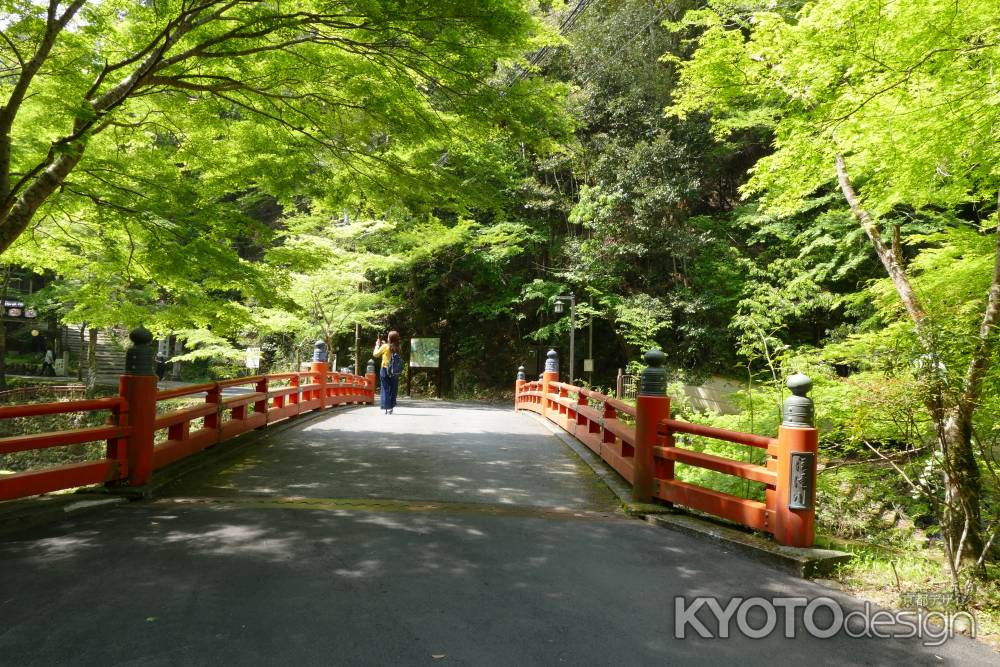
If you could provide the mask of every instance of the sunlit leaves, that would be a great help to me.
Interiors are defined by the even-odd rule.
[[[796,212],[809,195],[833,180],[833,156],[844,153],[867,207],[880,214],[899,206],[956,205],[994,196],[1000,177],[996,169],[1000,112],[992,73],[1000,62],[1000,31],[993,2],[982,0],[871,3],[864,0],[825,0],[806,4],[796,13],[779,13],[763,8],[736,22],[731,9],[699,12],[690,17],[701,29],[698,52],[691,61],[680,64],[684,88],[670,112],[682,115],[694,110],[710,110],[723,134],[756,123],[774,129],[776,151],[757,163],[745,193],[759,194],[774,211]]]

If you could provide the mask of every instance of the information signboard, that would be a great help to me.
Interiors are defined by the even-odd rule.
[[[437,337],[430,338],[426,337],[410,338],[409,369],[407,373],[407,396],[411,396],[412,380],[414,372],[418,371],[432,374],[436,376],[436,393],[439,399],[442,394],[442,372],[440,364],[440,357],[441,339]]]
[[[434,369],[439,368],[440,358],[440,338],[411,338],[410,342],[411,350],[409,365],[412,368]]]
[[[250,347],[245,350],[246,354],[246,368],[253,369],[259,368],[260,364],[260,347]]]

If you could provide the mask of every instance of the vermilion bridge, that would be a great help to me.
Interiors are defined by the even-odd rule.
[[[655,353],[634,406],[559,382],[554,358],[540,382],[517,381],[516,407],[406,400],[391,417],[372,407],[374,376],[339,375],[316,361],[309,372],[263,376],[157,392],[144,336],[138,333],[118,397],[1,408],[0,418],[101,410],[109,423],[60,432],[0,438],[0,453],[99,440],[106,443],[104,459],[0,477],[0,494],[10,499],[71,486],[130,491],[134,500],[8,535],[0,541],[0,663],[16,665],[89,664],[551,664],[902,663],[990,664],[996,654],[960,636],[937,647],[909,640],[852,639],[845,630],[823,640],[811,633],[801,611],[757,638],[720,625],[700,610],[705,634],[685,616],[684,605],[707,595],[724,607],[732,600],[821,599],[847,612],[864,608],[859,600],[732,553],[728,547],[631,519],[602,480],[543,425],[552,424],[613,466],[632,486],[626,501],[665,501],[728,517],[790,543],[811,540],[813,491],[807,466],[816,445],[805,402],[794,402],[791,422],[773,440],[671,421]],[[747,501],[683,483],[672,475],[675,463],[700,466],[756,481],[766,488],[764,502]],[[766,465],[756,466],[712,457],[677,446],[677,433],[691,433],[749,444],[769,452]],[[66,510],[111,496],[75,493],[55,506]],[[747,617],[755,629],[771,622],[762,606]],[[5,504],[16,509],[37,502],[30,498]]]

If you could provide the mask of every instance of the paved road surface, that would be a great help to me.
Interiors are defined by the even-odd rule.
[[[732,639],[673,638],[675,595],[743,596],[828,596],[855,610],[859,602],[720,550],[715,545],[622,517],[606,487],[531,416],[485,406],[406,401],[389,417],[376,407],[341,409],[245,447],[235,456],[173,485],[159,501],[127,505],[0,540],[0,665],[460,665],[875,664],[996,665],[1000,660],[990,649],[959,637],[933,649],[917,641],[808,638],[798,623],[796,640],[782,639],[783,618],[775,634],[762,640]],[[767,618],[752,613],[750,620],[758,628]]]

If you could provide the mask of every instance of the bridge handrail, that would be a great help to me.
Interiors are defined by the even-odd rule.
[[[106,458],[0,475],[0,501],[93,484],[138,485],[147,483],[156,469],[239,435],[300,414],[339,405],[374,403],[375,376],[332,372],[324,362],[313,362],[311,370],[242,377],[157,391],[149,333],[132,332],[133,353],[148,374],[123,374],[118,397],[0,407],[0,420],[72,413],[109,412],[106,425],[0,438],[0,454],[106,440]],[[205,401],[160,414],[156,408],[165,400],[203,395]],[[232,395],[223,395],[224,388],[251,385],[253,389]],[[156,433],[165,431],[167,437],[156,443]]]
[[[128,401],[122,396],[114,397],[0,407],[0,419],[32,417],[74,413],[109,412],[108,424],[101,426],[90,426],[67,430],[17,435],[0,438],[0,454],[5,454],[73,445],[102,440],[107,440],[107,453],[104,458],[80,463],[53,466],[40,470],[31,470],[0,476],[0,502],[80,485],[106,482],[118,479],[127,473],[128,461],[121,443],[132,434],[132,428],[123,420],[129,409]]]
[[[553,422],[600,456],[633,486],[633,499],[646,504],[655,499],[705,512],[773,535],[779,543],[791,546],[811,546],[814,538],[816,453],[817,431],[812,425],[812,402],[805,395],[812,382],[801,374],[788,379],[794,395],[785,402],[785,418],[775,438],[671,419],[669,400],[665,393],[665,371],[659,367],[666,358],[660,351],[649,351],[645,359],[652,365],[642,374],[635,407],[595,391],[559,381],[557,371],[547,370],[540,381],[526,382],[522,366],[515,387],[515,410],[530,410]],[[675,463],[706,469],[764,484],[764,502],[745,498],[675,479]],[[766,450],[768,458],[763,465],[741,461],[676,446],[675,434],[687,434]],[[636,425],[621,422],[620,415],[633,417]],[[557,363],[555,351],[549,351],[549,360]]]
[[[555,374],[545,373],[541,381],[533,382],[518,381],[515,399],[515,408],[537,412],[570,433],[605,460],[626,479],[631,481],[634,473],[632,462],[635,439],[635,426],[618,419],[622,414],[634,419],[635,413],[634,407],[590,389],[558,381]],[[569,394],[577,394],[575,399]]]
[[[88,412],[102,410],[112,410],[123,406],[127,403],[121,396],[71,401],[63,401],[0,407],[0,419],[63,414],[75,412]]]
[[[208,383],[178,387],[157,392],[156,397],[158,401],[163,400],[183,397],[196,394],[201,394],[216,389],[219,385],[214,382]]]
[[[296,379],[303,377],[301,376],[311,375],[311,372],[303,371],[295,371],[291,372],[286,372],[270,374],[267,377],[272,381],[278,381]]]
[[[583,387],[560,382],[552,382],[549,386],[556,389],[565,390],[571,393],[575,392],[579,396],[583,396],[589,399],[593,399],[610,406],[614,408],[620,413],[635,417],[636,412],[635,406],[605,394]]]
[[[724,441],[742,445],[765,449],[770,451],[778,445],[778,439],[771,437],[736,431],[672,419],[664,419],[659,422],[657,432],[661,435],[670,435],[676,433],[682,433]]]

